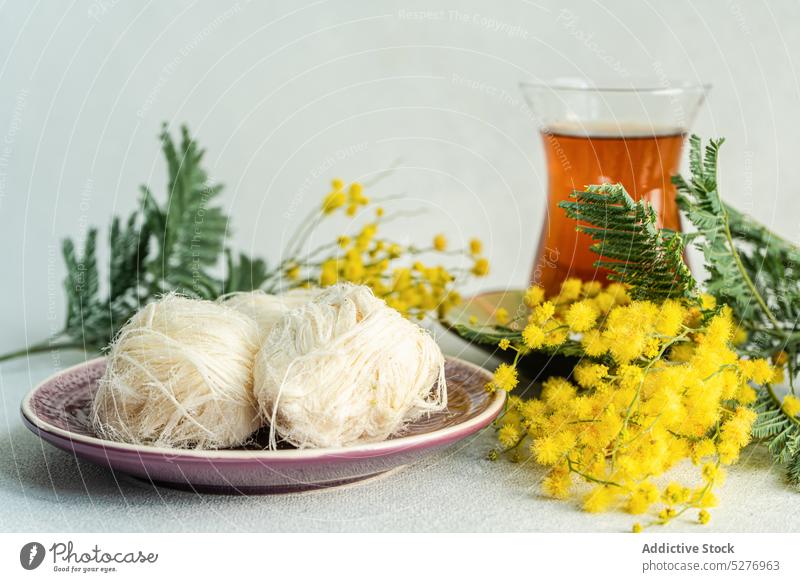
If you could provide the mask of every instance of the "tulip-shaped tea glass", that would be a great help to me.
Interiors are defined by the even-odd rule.
[[[679,84],[653,88],[598,88],[586,82],[570,81],[542,84],[522,83],[521,89],[539,126],[545,149],[549,182],[547,210],[531,278],[532,282],[542,285],[549,295],[557,293],[563,280],[569,277],[607,282],[607,270],[593,266],[598,256],[589,249],[593,241],[587,234],[576,232],[576,222],[568,217],[557,204],[567,199],[573,190],[580,190],[589,184],[621,183],[634,200],[646,199],[658,213],[660,226],[680,231],[681,224],[671,177],[678,172],[685,136],[709,88],[705,85]]]

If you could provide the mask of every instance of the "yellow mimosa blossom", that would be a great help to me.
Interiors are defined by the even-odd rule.
[[[675,509],[671,507],[666,507],[659,512],[658,516],[661,521],[666,522],[670,520],[675,517],[677,513]]]
[[[543,324],[551,318],[552,318],[555,313],[555,306],[552,302],[548,301],[535,307],[531,316],[532,321],[538,324]]]
[[[735,331],[732,343],[736,346],[740,346],[744,345],[747,341],[749,337],[748,333],[745,329],[741,327],[737,327]],[[785,361],[784,363],[778,365],[782,365],[786,363]]]
[[[363,194],[363,185],[357,182],[351,184],[349,191],[349,199],[351,203],[365,205],[369,203],[369,200]]]
[[[669,352],[669,360],[676,362],[681,362],[685,363],[690,361],[695,352],[695,345],[690,343],[683,343],[681,344],[673,345]]]
[[[679,332],[684,319],[686,315],[686,310],[679,302],[672,300],[667,300],[661,306],[659,313],[658,320],[656,324],[656,330],[660,335],[669,336],[674,336]]]
[[[341,191],[334,190],[327,195],[323,200],[322,207],[322,212],[325,214],[329,214],[341,207],[346,203],[346,195]]]
[[[469,250],[472,255],[480,255],[482,251],[483,247],[482,241],[476,238],[474,238],[469,241]]]
[[[626,511],[632,514],[644,514],[652,505],[659,500],[660,495],[657,487],[648,481],[643,481],[635,485],[629,496],[625,507]]]
[[[360,206],[365,206],[369,203],[369,199],[363,195],[363,186],[359,183],[352,183],[349,189],[347,199],[348,207],[346,212],[348,216],[354,216]]]
[[[551,406],[560,406],[566,404],[575,397],[577,392],[575,387],[567,380],[563,378],[554,376],[549,378],[543,383],[542,394],[542,399]]]
[[[387,257],[390,259],[395,259],[401,257],[403,251],[403,247],[395,243],[390,243],[387,249]]]
[[[671,299],[658,303],[631,299],[624,285],[612,284],[605,288],[566,281],[558,295],[550,300],[538,291],[529,291],[524,302],[530,310],[527,323],[507,345],[519,351],[555,348],[583,356],[572,372],[571,380],[553,375],[544,382],[539,396],[530,400],[514,399],[513,413],[505,418],[519,433],[505,429],[502,445],[513,448],[513,458],[520,461],[525,450],[517,446],[526,443],[532,460],[550,469],[541,487],[546,495],[562,500],[580,493],[571,480],[588,482],[593,488],[583,499],[583,510],[594,512],[620,508],[634,514],[650,513],[658,519],[651,523],[666,523],[691,508],[702,510],[717,504],[713,489],[723,484],[726,466],[736,462],[749,441],[756,414],[751,407],[756,395],[749,383],[764,383],[777,378],[777,368],[764,359],[741,360],[731,347],[736,333],[731,310],[705,299],[705,311],[692,299]],[[672,481],[661,491],[652,482],[686,459],[692,460],[701,474],[703,486]],[[512,366],[502,364],[492,385],[499,390],[501,384],[517,385]],[[790,396],[784,399],[784,412],[800,415],[800,399]]]
[[[602,314],[608,313],[611,310],[615,303],[614,297],[605,291],[600,291],[593,299],[595,305]]]
[[[544,300],[545,292],[543,288],[537,285],[528,288],[524,293],[523,300],[526,306],[533,308],[540,304]]]
[[[543,465],[552,465],[558,461],[560,457],[559,448],[557,442],[550,436],[537,439],[531,444],[531,451],[535,456],[537,462]]]
[[[492,383],[490,385],[492,388],[501,390],[510,391],[516,387],[518,383],[518,376],[516,368],[507,364],[501,364],[495,371]]]
[[[520,432],[516,425],[505,423],[498,432],[498,442],[505,447],[510,447],[516,444],[520,437]]]
[[[561,345],[567,339],[568,333],[567,326],[553,319],[549,319],[542,327],[545,335],[544,341],[544,345],[552,347]]]
[[[789,361],[789,356],[786,351],[781,350],[772,355],[772,360],[773,364],[777,366],[785,366]]]
[[[665,502],[671,505],[677,505],[685,502],[689,500],[692,491],[687,487],[675,482],[671,482],[667,486],[664,491],[662,496],[664,501]]]
[[[446,237],[442,234],[437,234],[433,240],[433,245],[434,249],[441,252],[447,250],[447,241]]]
[[[507,309],[503,308],[504,307],[499,307],[495,312],[494,316],[499,325],[506,325],[509,321],[510,317]]]
[[[620,283],[612,283],[607,286],[606,292],[611,295],[614,300],[615,304],[620,305],[626,305],[630,302],[630,298],[627,292],[626,286]]]
[[[489,271],[489,263],[487,259],[483,258],[478,258],[475,262],[471,270],[472,274],[478,277],[482,277],[488,275]]]
[[[338,261],[334,259],[331,259],[323,262],[320,273],[320,285],[324,287],[335,284],[338,280]]]
[[[582,345],[586,354],[591,357],[598,357],[604,354],[608,351],[608,345],[599,330],[590,330],[584,334],[581,340]]]
[[[713,343],[719,343],[726,344],[732,340],[734,330],[734,326],[731,309],[726,305],[717,316],[715,316],[708,326],[706,332],[706,339]]]
[[[574,302],[568,309],[565,314],[565,321],[571,330],[577,332],[583,332],[587,331],[593,327],[599,314],[598,310],[587,300]]]
[[[700,487],[694,491],[693,500],[692,502],[694,506],[703,508],[714,507],[718,504],[718,499],[711,489],[707,487]]]
[[[713,310],[716,306],[716,298],[709,294],[702,294],[700,298],[701,304],[702,309],[708,311]]]
[[[345,255],[343,275],[346,280],[361,283],[365,273],[364,264],[361,256],[356,249],[349,249]]]
[[[753,359],[749,360],[742,360],[738,363],[743,376],[748,380],[751,380],[759,384],[763,384],[769,382],[775,374],[772,367],[768,361],[763,359]]]
[[[559,296],[559,300],[563,302],[575,301],[580,295],[583,283],[580,279],[574,278],[568,278],[561,285],[561,290]]]
[[[692,460],[695,464],[699,464],[703,459],[711,456],[716,453],[716,446],[712,439],[705,438],[707,439],[702,439],[694,443],[692,447],[692,452],[691,456]]]
[[[577,381],[581,386],[588,388],[595,388],[599,386],[601,382],[607,375],[609,370],[608,370],[607,366],[600,364],[591,364],[583,362],[576,366],[574,373]]]
[[[572,484],[572,475],[568,470],[558,469],[553,469],[542,482],[542,489],[545,495],[558,499],[565,499],[569,495]]]
[[[298,280],[300,277],[301,271],[299,265],[292,265],[286,270],[286,274],[287,278],[293,281]]]
[[[650,337],[645,340],[644,345],[642,349],[642,356],[648,359],[652,359],[657,357],[660,353],[661,345],[659,339],[655,337]]]
[[[506,338],[504,338],[498,343],[498,347],[502,350],[506,350],[511,346],[510,342],[511,341]]]
[[[282,279],[292,287],[310,286],[316,280],[322,287],[345,281],[367,285],[390,306],[409,318],[421,319],[432,313],[441,318],[453,307],[461,302],[461,297],[456,288],[456,275],[470,274],[483,276],[488,273],[488,261],[469,255],[468,249],[460,249],[462,257],[467,256],[471,265],[452,270],[444,265],[426,264],[429,257],[446,249],[447,241],[439,234],[432,249],[420,249],[411,245],[407,247],[379,236],[379,227],[385,212],[382,207],[375,207],[375,221],[362,224],[356,234],[343,234],[336,239],[336,244],[323,245],[303,260],[288,263],[281,273]],[[347,215],[354,216],[360,208],[371,204],[360,182],[348,184],[338,178],[331,181],[331,190],[322,198],[321,215],[312,215],[301,225],[294,236],[297,240],[295,247],[304,246],[320,218],[327,218],[344,206]],[[406,266],[413,263],[413,269]]]
[[[356,248],[360,251],[363,252],[368,250],[371,243],[377,232],[377,225],[374,223],[370,223],[363,227],[363,228],[356,238],[355,243]]]
[[[602,283],[598,281],[587,281],[583,283],[582,288],[582,292],[585,297],[592,298],[596,297],[602,289]]]
[[[792,395],[787,395],[784,399],[782,404],[782,408],[787,415],[794,417],[800,414],[800,399]]]
[[[615,501],[616,493],[613,487],[602,485],[598,485],[591,490],[584,499],[583,509],[588,512],[594,513],[607,511]]]
[[[635,389],[639,387],[644,379],[645,374],[641,367],[633,365],[621,365],[617,370],[618,381],[621,389]]]
[[[705,480],[712,483],[722,483],[725,478],[725,472],[718,464],[710,463],[705,463],[702,468],[702,475]]]
[[[526,346],[533,349],[537,349],[543,345],[545,340],[545,334],[542,328],[536,324],[530,323],[524,329],[522,333],[522,338]]]

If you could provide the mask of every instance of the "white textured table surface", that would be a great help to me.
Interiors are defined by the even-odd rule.
[[[122,531],[126,532],[271,531],[628,531],[636,517],[621,513],[590,515],[579,511],[573,503],[552,501],[537,494],[541,472],[533,466],[483,460],[493,440],[487,431],[417,464],[371,481],[334,490],[296,494],[248,497],[204,495],[154,488],[93,465],[77,461],[68,454],[43,443],[21,424],[18,405],[29,388],[56,370],[51,356],[44,355],[3,364],[0,376],[0,531]],[[781,469],[773,467],[762,448],[749,447],[740,464],[731,469],[710,525],[703,528],[686,519],[654,531],[800,531],[796,515],[800,502],[800,493],[786,487]],[[445,350],[480,364],[492,365],[481,352],[447,336],[440,338]],[[64,353],[61,368],[79,362],[82,356]]]

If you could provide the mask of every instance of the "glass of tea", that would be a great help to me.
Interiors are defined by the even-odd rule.
[[[575,190],[582,190],[589,184],[621,183],[634,200],[646,199],[657,212],[660,225],[675,230],[682,229],[671,177],[678,172],[685,135],[709,89],[708,85],[677,84],[658,87],[598,87],[586,81],[569,80],[542,84],[522,82],[521,89],[539,126],[545,149],[548,174],[548,204],[530,281],[542,285],[549,295],[557,293],[563,280],[569,277],[607,282],[607,270],[593,266],[598,256],[589,249],[592,241],[588,235],[576,231],[576,222],[568,217],[558,205]]]

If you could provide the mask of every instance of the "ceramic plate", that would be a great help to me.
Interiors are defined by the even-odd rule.
[[[289,449],[270,451],[255,445],[248,448],[207,451],[169,449],[118,443],[97,438],[89,420],[90,406],[96,386],[106,367],[105,358],[95,359],[63,371],[46,380],[29,393],[22,403],[22,416],[27,427],[44,440],[80,458],[136,477],[155,484],[204,492],[235,493],[276,493],[325,488],[359,481],[416,461],[424,456],[477,432],[491,423],[501,410],[505,399],[505,393],[488,394],[484,388],[491,376],[486,370],[459,359],[447,357],[446,376],[448,387],[448,409],[412,424],[400,435],[381,442],[334,449]]]

